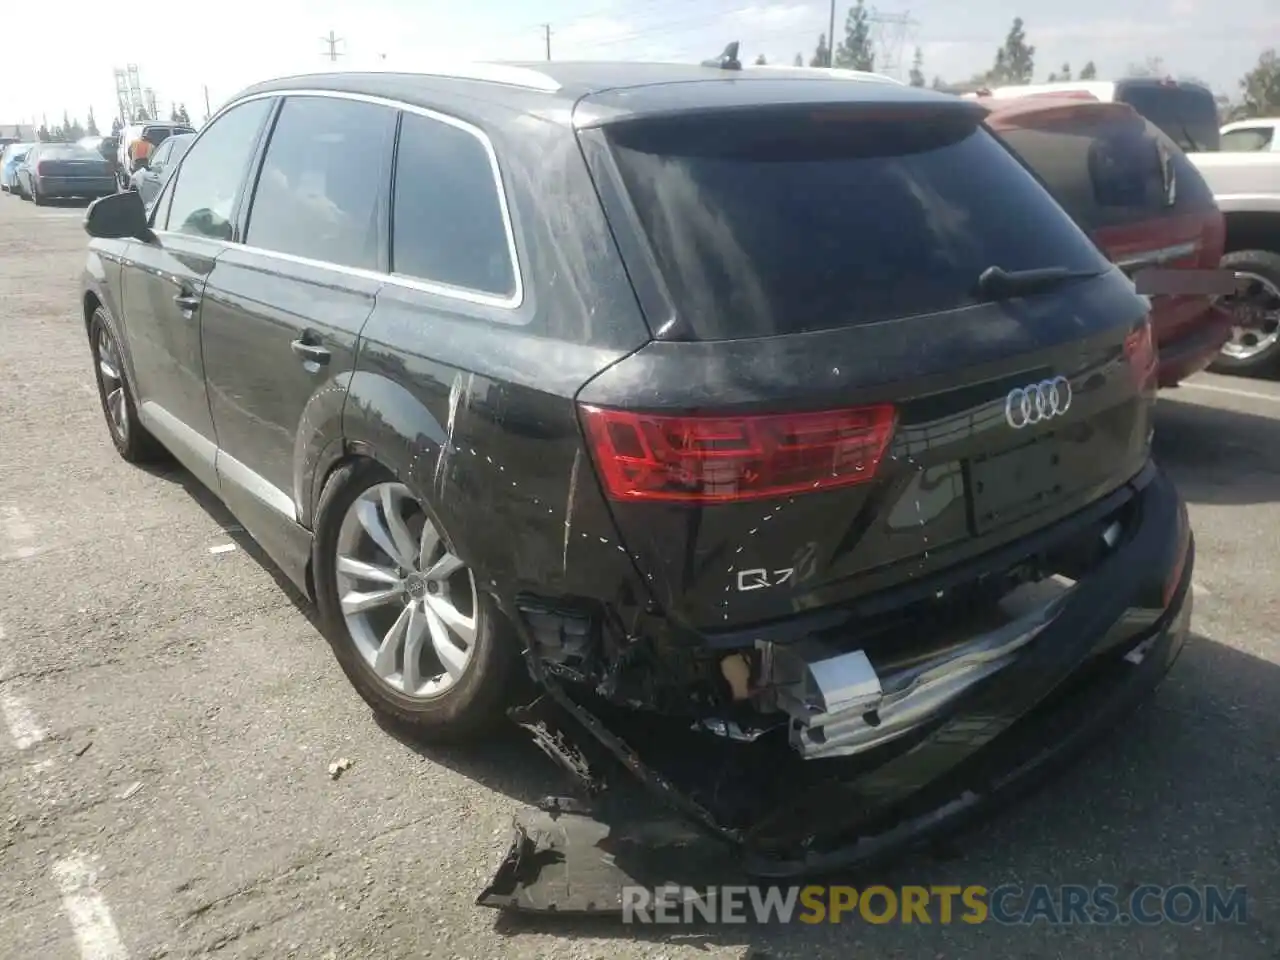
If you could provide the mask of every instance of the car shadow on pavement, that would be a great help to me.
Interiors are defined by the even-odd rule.
[[[1044,779],[1033,792],[997,809],[946,842],[915,852],[872,876],[828,877],[823,883],[866,886],[1017,885],[1113,884],[1121,900],[1143,884],[1246,887],[1248,900],[1246,923],[1052,927],[1042,921],[1022,926],[943,924],[932,906],[932,924],[869,923],[855,912],[841,924],[624,924],[618,920],[500,914],[494,928],[504,936],[539,934],[742,949],[741,957],[803,960],[819,955],[988,957],[1039,954],[1106,958],[1127,950],[1141,956],[1173,954],[1274,958],[1280,938],[1280,917],[1266,907],[1280,883],[1280,844],[1275,829],[1274,757],[1280,756],[1280,666],[1202,635],[1194,635],[1157,694],[1081,757]],[[672,862],[668,883],[681,883],[680,865]]]
[[[45,206],[52,209],[86,209],[93,200],[82,198],[47,198],[45,201]]]
[[[1220,505],[1243,505],[1269,502],[1280,499],[1280,420],[1245,412],[1188,402],[1162,395],[1155,411],[1154,457],[1171,475],[1184,498],[1192,503]]]
[[[547,795],[564,794],[567,779],[551,761],[535,747],[529,734],[514,724],[503,724],[477,743],[464,745],[446,745],[427,743],[413,733],[374,713],[373,718],[384,733],[425,760],[441,766],[482,786],[523,804],[532,805]]]
[[[485,787],[524,803],[532,804],[544,795],[563,790],[565,777],[558,775],[558,769],[533,744],[528,734],[513,724],[498,731],[492,738],[477,747],[457,748],[424,743],[412,734],[372,713],[373,720],[389,736],[428,761],[439,764]],[[220,499],[183,467],[174,463],[143,466],[149,474],[179,486],[198,504],[235,544],[270,575],[282,592],[317,632],[317,640],[323,642],[317,608],[292,582],[248,533]]]
[[[292,604],[318,631],[319,627],[318,615],[314,606],[292,582],[249,534],[221,500],[192,474],[176,462],[141,465],[151,475],[181,487],[217,524],[235,544],[268,573]]]

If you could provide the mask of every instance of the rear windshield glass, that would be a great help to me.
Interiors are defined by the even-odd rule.
[[[1087,229],[1127,226],[1167,217],[1206,212],[1214,207],[1213,196],[1193,163],[1154,125],[1126,109],[1121,115],[1109,110],[1090,111],[1086,109],[1031,116],[1014,121],[1026,125],[1010,128],[997,126],[998,133],[1047,184],[1066,210]]]
[[[1052,266],[1078,271],[1106,270],[1106,261],[1044,189],[992,135],[953,107],[943,115],[870,119],[834,112],[814,113],[790,111],[636,121],[606,128],[623,181],[678,309],[694,337],[711,340],[809,332],[949,310],[977,303],[976,279],[994,264],[1011,271]]]
[[[45,144],[40,147],[40,159],[45,160],[100,160],[101,158],[97,153],[78,144]]]
[[[1122,84],[1116,98],[1129,104],[1143,116],[1155,124],[1185,152],[1218,151],[1220,141],[1217,105],[1209,92],[1200,88],[1183,86],[1165,86],[1141,83]]]
[[[189,128],[155,127],[146,127],[142,132],[142,138],[156,146],[160,145],[169,137],[176,134],[192,133],[194,131]]]

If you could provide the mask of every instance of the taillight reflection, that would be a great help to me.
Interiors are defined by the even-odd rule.
[[[1157,371],[1157,353],[1154,343],[1151,324],[1149,318],[1143,321],[1142,326],[1127,335],[1124,344],[1124,353],[1132,371],[1136,383],[1143,388],[1154,388]]]

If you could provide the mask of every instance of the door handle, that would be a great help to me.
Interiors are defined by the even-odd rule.
[[[321,345],[303,338],[292,341],[291,346],[292,351],[305,361],[322,365],[327,364],[331,358],[330,351]]]
[[[184,292],[178,294],[173,297],[174,302],[179,306],[184,317],[191,320],[200,304],[200,298],[193,294],[188,292]]]

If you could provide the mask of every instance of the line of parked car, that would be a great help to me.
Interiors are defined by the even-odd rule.
[[[167,169],[175,165],[196,132],[190,125],[180,123],[151,122],[128,125],[119,135],[87,137],[74,142],[10,143],[0,153],[0,189],[40,205],[56,200],[80,198],[90,201],[123,190],[136,190],[148,203],[156,195]]]

